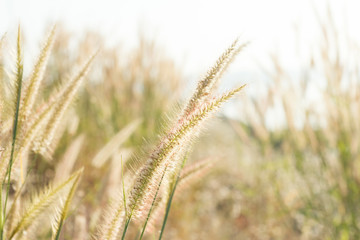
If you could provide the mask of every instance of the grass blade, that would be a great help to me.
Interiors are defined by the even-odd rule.
[[[3,180],[2,186],[4,186],[7,176],[6,191],[4,205],[1,210],[0,237],[1,240],[3,239],[3,230],[5,222],[6,216],[7,201],[8,199],[10,189],[11,175],[12,168],[15,149],[15,145],[16,141],[18,125],[19,112],[21,96],[22,81],[23,75],[23,65],[21,53],[21,41],[20,26],[18,27],[17,50],[17,62],[16,85],[16,93],[15,112],[13,128],[13,134],[11,148],[11,153],[7,171]],[[0,197],[1,202],[3,197]]]
[[[133,134],[141,122],[142,120],[140,119],[136,119],[138,120],[133,121],[127,125],[116,134],[95,156],[92,161],[92,165],[98,168],[102,167],[109,158],[114,154],[115,154],[118,149],[123,143],[127,141],[129,137]]]
[[[49,189],[39,196],[34,199],[32,203],[26,210],[22,215],[16,225],[11,231],[9,239],[10,240],[19,232],[28,228],[28,227],[42,212],[56,200],[56,196],[78,178],[82,171],[83,170],[79,170],[71,176],[65,181],[53,189]]]
[[[54,229],[55,234],[54,234],[52,239],[54,240],[58,240],[60,236],[61,230],[65,220],[67,218],[67,214],[70,206],[71,201],[74,195],[80,178],[83,171],[83,169],[81,169],[78,173],[74,181],[68,194],[62,210],[60,214],[60,218],[57,223],[57,224]]]
[[[139,240],[141,240],[143,237],[143,235],[145,231],[146,227],[153,209],[157,196],[159,192],[160,188],[161,185],[166,172],[167,167],[165,167],[164,171],[158,185],[158,187],[156,191],[156,193],[154,197],[150,208],[145,222],[143,226],[141,234]]]
[[[177,176],[175,183],[173,187],[170,195],[169,198],[166,208],[166,210],[162,226],[159,238],[159,240],[162,238],[165,227],[170,210],[173,197],[178,183],[179,182],[180,174],[185,164],[187,159],[187,155],[186,155],[183,160],[182,164]]]

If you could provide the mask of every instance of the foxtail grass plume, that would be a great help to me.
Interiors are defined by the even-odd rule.
[[[63,205],[59,211],[57,216],[55,216],[55,221],[53,224],[53,233],[52,240],[58,240],[60,236],[61,230],[65,221],[67,217],[70,206],[71,201],[74,196],[75,192],[76,189],[82,173],[84,169],[80,169],[82,170],[78,171],[69,191],[68,192],[65,199],[65,202],[62,203]]]
[[[197,89],[175,124],[170,130],[160,141],[158,145],[150,155],[142,168],[138,171],[133,185],[128,194],[126,209],[123,204],[119,204],[118,208],[112,209],[116,214],[110,221],[114,227],[116,223],[120,223],[119,216],[126,210],[127,214],[125,217],[127,223],[123,233],[124,238],[129,221],[133,218],[136,220],[142,219],[143,221],[152,205],[153,200],[156,194],[156,190],[162,178],[162,174],[168,167],[166,176],[173,171],[182,163],[181,158],[190,144],[193,138],[197,136],[204,123],[221,105],[243,89],[244,85],[221,95],[217,97],[211,95],[218,75],[222,73],[232,58],[243,48],[243,44],[239,46],[236,40],[225,52],[219,59],[215,65],[199,83]],[[104,224],[101,227],[108,230],[108,225]]]
[[[16,235],[20,235],[36,220],[39,215],[43,213],[44,209],[48,208],[55,201],[56,201],[60,193],[66,189],[70,187],[72,189],[73,186],[77,184],[79,178],[83,171],[82,169],[75,173],[66,180],[57,186],[53,188],[49,188],[42,193],[38,196],[34,197],[30,204],[25,210],[13,228],[9,230],[9,240],[14,238]]]
[[[55,27],[53,27],[48,37],[43,46],[37,61],[34,67],[30,77],[25,88],[23,96],[20,119],[23,124],[27,120],[29,116],[32,112],[35,101],[37,99],[40,86],[43,79],[44,74],[46,66],[54,41]]]
[[[91,56],[85,63],[77,74],[61,88],[61,90],[57,96],[57,100],[55,104],[53,112],[51,115],[50,119],[47,123],[44,131],[41,136],[36,139],[34,149],[37,153],[38,152],[44,156],[49,158],[49,152],[51,152],[50,146],[54,137],[55,132],[66,110],[72,101],[84,78],[89,69],[90,65],[97,54],[97,52]]]

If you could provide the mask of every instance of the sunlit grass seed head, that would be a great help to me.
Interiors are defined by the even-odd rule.
[[[221,104],[230,98],[245,86],[241,87],[226,93],[217,98],[213,98],[197,106],[192,110],[191,114],[187,114],[184,119],[181,119],[170,133],[163,138],[158,146],[150,156],[145,165],[139,172],[133,188],[130,193],[129,200],[129,208],[131,212],[142,208],[144,204],[146,204],[148,198],[153,199],[147,195],[153,196],[153,192],[154,186],[156,186],[163,170],[165,166],[169,166],[179,164],[173,162],[173,159],[179,159],[175,156],[170,159],[169,156],[183,153],[189,144],[192,138],[197,135],[202,126],[202,123],[214,112],[219,108]]]
[[[157,194],[162,184],[168,185],[169,177],[178,169],[182,162],[182,157],[202,128],[205,122],[221,105],[232,97],[241,90],[244,86],[240,87],[216,97],[212,95],[216,82],[228,65],[243,46],[239,46],[236,40],[225,52],[219,59],[213,68],[208,72],[207,76],[200,81],[194,94],[189,101],[168,132],[161,137],[159,143],[149,155],[143,167],[138,170],[133,184],[128,193],[125,205],[119,203],[117,208],[113,209],[114,214],[109,221],[111,228],[106,225],[102,227],[112,236],[116,236],[117,232],[114,228],[120,221],[120,215],[125,213],[126,226],[122,236],[126,234],[127,226],[132,217],[136,221],[143,221],[153,205]],[[112,231],[116,233],[112,235]]]
[[[35,150],[40,153],[47,157],[47,151],[51,151],[50,147],[52,142],[54,138],[54,135],[59,124],[65,112],[73,99],[81,84],[85,76],[89,69],[91,63],[95,57],[97,53],[94,53],[88,60],[81,68],[80,71],[71,78],[60,91],[57,95],[56,101],[54,104],[54,109],[48,122],[41,135],[39,135],[35,142]]]
[[[54,41],[55,27],[53,27],[48,37],[43,46],[37,61],[30,76],[28,80],[25,84],[26,84],[25,89],[22,100],[22,104],[20,114],[20,121],[25,122],[32,112],[36,99],[37,99],[39,90],[44,76],[46,65],[48,61]]]

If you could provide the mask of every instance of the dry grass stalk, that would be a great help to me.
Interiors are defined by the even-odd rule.
[[[85,138],[85,135],[79,135],[73,142],[66,151],[60,161],[57,165],[57,170],[53,181],[55,184],[60,182],[62,179],[67,178],[70,174],[74,166],[76,161],[79,154]]]
[[[130,137],[137,128],[142,121],[142,120],[138,119],[134,121],[133,121],[126,126],[117,133],[96,155],[93,159],[92,161],[92,165],[99,168],[103,166],[106,161],[114,154],[118,151],[119,147]]]

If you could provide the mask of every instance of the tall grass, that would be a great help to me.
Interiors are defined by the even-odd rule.
[[[358,239],[360,236],[358,203],[360,199],[358,166],[359,162],[358,142],[359,136],[359,72],[355,62],[359,64],[358,48],[348,42],[341,44],[344,38],[334,21],[330,11],[326,20],[319,19],[319,30],[321,41],[306,60],[301,73],[297,75],[285,69],[279,57],[275,55],[271,56],[273,67],[268,76],[270,82],[264,95],[244,99],[243,106],[247,109],[243,122],[232,123],[242,142],[247,143],[241,152],[254,159],[252,175],[262,171],[262,176],[256,178],[258,183],[252,182],[252,187],[259,193],[249,199],[247,205],[260,209],[254,203],[258,200],[262,209],[258,211],[264,216],[264,221],[258,224],[278,227],[278,232],[267,230],[267,234],[283,240],[285,235],[303,239]],[[284,120],[278,127],[272,127],[268,122]],[[276,108],[284,116],[274,119],[273,113]],[[244,232],[260,236],[248,227]],[[247,221],[255,222],[254,216],[246,215]],[[303,59],[299,59],[299,65]]]
[[[67,227],[66,221],[74,221],[78,215],[77,209],[81,206],[89,206],[91,211],[86,219],[87,234],[80,237],[84,239],[96,234],[98,239],[127,239],[141,229],[140,239],[153,233],[163,213],[165,218],[160,237],[162,238],[176,186],[187,185],[194,179],[207,171],[207,164],[195,165],[183,174],[179,173],[184,166],[184,154],[189,151],[193,142],[198,136],[205,122],[227,101],[242,90],[244,85],[216,96],[215,90],[223,73],[244,46],[235,41],[224,53],[210,70],[199,82],[194,94],[179,112],[177,119],[170,121],[169,126],[163,129],[157,144],[152,146],[153,150],[144,150],[136,159],[129,160],[125,153],[139,151],[139,147],[133,147],[138,143],[144,144],[140,139],[140,135],[154,141],[155,134],[161,130],[160,116],[164,110],[169,108],[167,101],[175,101],[174,94],[167,94],[167,87],[176,91],[178,78],[177,72],[171,62],[154,57],[156,53],[152,44],[142,40],[133,60],[123,66],[113,65],[117,58],[113,51],[105,49],[99,54],[95,53],[89,54],[89,49],[85,48],[86,59],[81,55],[80,67],[70,78],[58,80],[59,64],[67,64],[68,59],[59,59],[59,47],[53,27],[46,39],[29,77],[23,79],[22,46],[20,28],[18,34],[16,68],[14,76],[2,76],[0,84],[3,93],[12,90],[15,94],[2,94],[0,99],[1,115],[1,143],[0,168],[3,180],[1,201],[0,239],[67,239],[77,236],[70,231],[85,232],[76,225]],[[105,83],[99,84],[99,77],[104,77],[104,81],[108,81],[103,92],[94,90]],[[93,62],[94,69],[82,90],[83,82],[90,70]],[[175,79],[167,85],[160,86],[159,81],[168,81],[169,77]],[[102,209],[105,204],[109,210],[105,216]],[[78,95],[77,107],[71,105]],[[65,154],[61,161],[57,160],[63,151]],[[82,121],[88,117],[93,117],[92,121]],[[51,217],[52,225],[45,219]],[[82,168],[71,175],[75,168]],[[82,176],[87,181],[80,182]],[[50,54],[54,50],[55,58]],[[46,183],[39,183],[41,178]],[[114,192],[122,192],[119,196]]]

